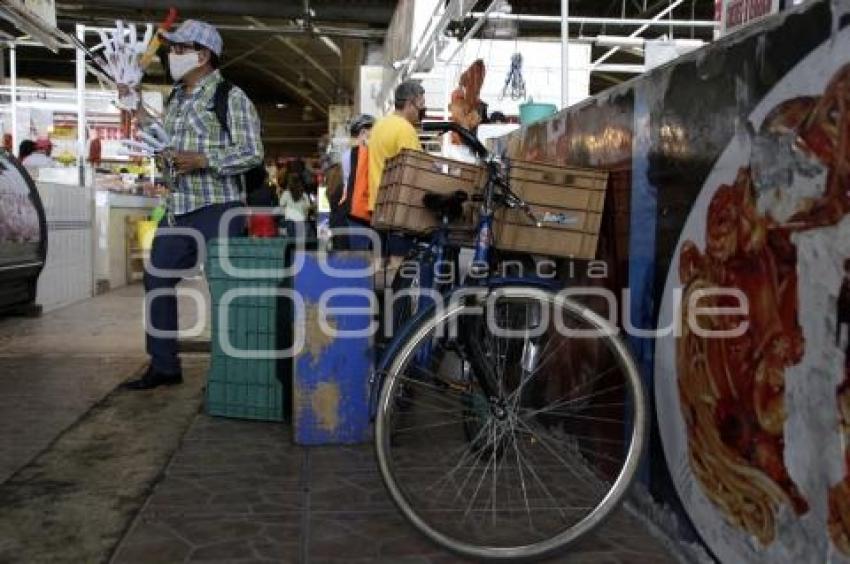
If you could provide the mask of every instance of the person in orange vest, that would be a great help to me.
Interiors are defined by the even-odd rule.
[[[344,153],[342,158],[343,180],[343,190],[339,205],[348,209],[349,226],[359,228],[370,228],[372,212],[370,208],[368,144],[369,135],[375,120],[372,115],[364,114],[357,117],[350,125],[350,135],[356,139],[355,145]],[[351,234],[348,241],[349,248],[357,250],[367,250],[369,245],[369,239],[355,234]]]

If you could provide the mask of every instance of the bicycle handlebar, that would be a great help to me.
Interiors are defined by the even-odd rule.
[[[541,227],[542,225],[541,221],[536,216],[527,202],[526,202],[514,192],[512,190],[508,184],[503,181],[499,181],[498,184],[502,189],[503,194],[502,197],[504,202],[508,207],[520,209],[536,227]]]
[[[474,135],[467,129],[454,122],[427,122],[422,124],[423,131],[433,131],[446,132],[450,131],[459,135],[465,145],[469,147],[475,154],[481,158],[485,158],[489,155],[488,151]]]

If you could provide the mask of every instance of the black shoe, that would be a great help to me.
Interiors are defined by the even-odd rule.
[[[183,380],[181,372],[170,374],[158,372],[150,365],[146,372],[141,378],[123,383],[121,387],[128,390],[146,390],[155,388],[161,385],[174,385],[181,384]]]

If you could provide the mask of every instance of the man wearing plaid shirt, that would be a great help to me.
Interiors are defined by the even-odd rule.
[[[205,243],[219,235],[219,227],[225,211],[241,205],[242,174],[264,162],[260,122],[256,109],[242,90],[233,85],[227,92],[227,132],[213,109],[215,92],[223,80],[218,68],[222,49],[222,39],[215,27],[203,22],[188,19],[175,32],[163,34],[169,45],[169,70],[176,84],[167,106],[164,125],[172,140],[176,178],[167,202],[168,212],[157,230],[151,252],[151,263],[155,271],[147,267],[144,278],[147,311],[146,344],[151,361],[145,375],[124,385],[130,389],[146,389],[183,382],[176,339],[162,332],[176,333],[178,326],[177,300],[173,289],[181,279],[178,271],[192,269],[198,261],[197,239],[178,232],[168,233],[167,226],[196,230]],[[230,237],[242,234],[244,222],[240,216],[226,226]]]

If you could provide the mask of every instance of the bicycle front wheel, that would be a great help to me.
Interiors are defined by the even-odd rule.
[[[627,348],[607,322],[587,308],[556,293],[534,287],[512,286],[482,291],[481,295],[441,307],[414,329],[388,365],[377,414],[375,440],[380,472],[392,499],[407,519],[428,537],[458,554],[478,559],[509,560],[541,557],[563,548],[595,528],[619,504],[633,480],[645,441],[647,410],[639,374]],[[432,347],[435,341],[441,343],[441,360],[423,365],[417,352]]]

